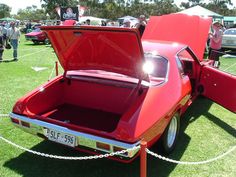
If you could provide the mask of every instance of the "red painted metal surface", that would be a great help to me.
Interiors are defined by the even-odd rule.
[[[46,40],[47,36],[46,36],[45,32],[41,31],[37,32],[32,32],[25,34],[25,36],[28,40],[32,40],[41,42]]]
[[[211,18],[199,18],[199,16],[190,16],[183,14],[168,14],[170,15],[156,16],[152,16],[149,21],[144,33],[142,37],[143,40],[155,40],[168,41],[185,44],[191,47],[191,49],[195,52],[197,57],[201,60],[203,59],[203,56],[206,45],[207,37],[208,39],[209,28],[212,22]]]
[[[58,27],[41,27],[41,29],[45,30],[55,50],[61,64],[63,68],[67,71],[71,70],[88,69],[106,70],[107,71],[119,73],[133,77],[138,78],[147,79],[142,71],[142,65],[144,61],[143,52],[138,32],[137,30],[133,29],[116,28],[94,27],[85,26],[77,27],[62,26]]]
[[[147,175],[147,152],[146,154],[147,143],[145,141],[141,141],[140,145],[141,147],[140,152],[141,150],[140,157],[140,177],[146,177]]]
[[[202,94],[207,97],[211,99],[231,111],[236,113],[236,76],[228,73],[223,72],[219,70],[208,66],[204,66],[202,69],[202,72],[200,84],[203,86],[204,90]]]

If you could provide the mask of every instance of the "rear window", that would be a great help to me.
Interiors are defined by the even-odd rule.
[[[168,70],[168,60],[165,58],[161,56],[150,54],[152,53],[145,53],[145,61],[144,68],[143,68],[146,73],[148,73],[151,85],[159,85],[161,83],[165,82],[167,80]]]

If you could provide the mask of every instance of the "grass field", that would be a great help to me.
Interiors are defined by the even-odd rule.
[[[212,158],[225,152],[236,145],[236,115],[207,99],[203,98],[199,98],[191,106],[184,115],[181,122],[181,131],[179,141],[175,150],[169,157],[177,160],[186,161],[200,161]],[[83,161],[70,161],[50,159],[37,156],[18,149],[0,140],[0,177],[18,177],[22,176],[27,177],[86,177],[139,177],[139,158],[130,164],[123,164],[108,159],[104,159]],[[53,69],[56,57],[51,47],[43,45],[34,45],[30,42],[24,41],[23,36],[19,48],[19,62],[13,62],[9,61],[0,63],[0,114],[4,114],[10,112],[16,100],[26,93],[43,83],[47,81],[52,74]],[[236,177],[236,150],[229,155],[215,162],[203,165],[175,165],[155,158],[148,155],[148,177],[163,177],[167,176],[176,177],[188,176],[211,177]],[[88,154],[76,152],[69,148],[43,140],[39,138],[26,133],[14,127],[10,122],[8,118],[0,118],[0,135],[18,144],[30,149],[46,153],[70,156],[87,156]],[[221,68],[230,72],[236,74],[236,58],[221,58]],[[4,59],[11,59],[12,55],[12,50],[4,51]],[[36,72],[32,67],[46,67],[46,69],[41,71]],[[151,150],[156,151],[155,146]]]

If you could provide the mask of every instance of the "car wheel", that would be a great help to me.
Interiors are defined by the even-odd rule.
[[[35,44],[39,44],[39,41],[35,41],[34,39],[33,43]]]
[[[50,39],[45,39],[44,42],[45,45],[48,45],[50,43],[49,40]]]
[[[180,117],[178,113],[175,113],[175,114],[171,119],[169,123],[162,136],[161,147],[163,151],[163,153],[168,154],[170,154],[173,150],[175,147],[177,140],[179,132],[180,126]]]

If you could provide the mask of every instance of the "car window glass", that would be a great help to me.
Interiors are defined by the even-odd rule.
[[[226,30],[224,33],[224,34],[229,35],[236,35],[236,28],[235,30],[229,29],[231,30]]]
[[[144,69],[146,73],[148,73],[151,85],[157,85],[166,81],[167,80],[168,70],[168,60],[165,58],[161,56],[154,55],[149,53],[146,53],[145,56],[145,60]],[[145,67],[146,64],[146,69]]]
[[[41,31],[40,28],[36,28],[36,29],[32,31],[34,32],[40,32]]]
[[[194,60],[192,56],[189,52],[190,51],[184,50],[180,51],[177,55],[177,56],[176,60],[179,71],[182,76],[185,75],[191,76],[190,77],[194,75]]]

